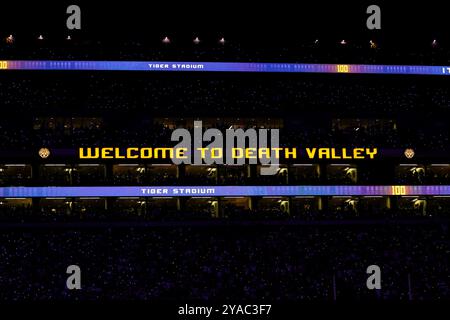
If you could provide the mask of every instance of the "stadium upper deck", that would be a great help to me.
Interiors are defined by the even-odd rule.
[[[182,211],[191,207],[210,216],[221,216],[244,211],[270,212],[295,214],[332,208],[350,208],[369,205],[357,198],[368,196],[381,197],[382,204],[375,205],[381,210],[400,207],[426,214],[426,201],[436,208],[442,199],[428,199],[448,195],[439,191],[404,185],[448,184],[448,145],[450,125],[446,119],[450,110],[448,78],[413,75],[362,75],[346,74],[345,64],[335,66],[340,74],[232,73],[147,73],[92,71],[25,71],[1,70],[4,76],[0,81],[4,118],[1,125],[2,186],[68,186],[107,185],[127,186],[169,185],[205,186],[210,186],[219,191],[212,200],[201,199],[199,204],[192,204],[198,194],[189,194],[189,199],[144,200],[137,194],[131,194],[139,199],[105,199],[104,196],[116,198],[119,194],[87,193],[89,205],[74,193],[57,193],[62,211],[79,212],[92,207],[101,212],[107,208],[122,208],[122,200],[131,208],[143,206],[146,213]],[[263,177],[257,165],[231,166],[176,166],[148,161],[81,161],[75,153],[81,147],[113,147],[168,146],[172,129],[191,126],[191,121],[204,118],[206,127],[225,128],[280,128],[282,146],[323,147],[379,147],[383,155],[380,161],[367,162],[333,158],[326,161],[284,161],[274,177]],[[308,194],[276,192],[268,195],[277,197],[273,201],[260,199],[265,193],[249,194],[230,194],[238,199],[226,200],[227,193],[220,194],[222,185],[264,185],[268,186],[317,185],[321,191],[316,194],[310,190]],[[3,188],[4,198],[25,197],[17,208],[32,207],[34,211],[55,209],[50,189],[36,189],[36,193]],[[390,191],[372,194],[359,189],[363,185],[387,185]],[[335,193],[327,191],[327,185],[342,185]],[[42,148],[48,148],[50,156],[37,153]],[[404,149],[413,150],[415,158],[411,159]],[[352,185],[354,191],[346,192],[345,185]],[[65,69],[65,62],[52,66]],[[48,64],[36,61],[37,68]],[[418,196],[411,202],[405,196]],[[393,67],[389,72],[396,73],[397,69]],[[20,67],[21,61],[11,65]],[[17,114],[18,109],[26,114]]]

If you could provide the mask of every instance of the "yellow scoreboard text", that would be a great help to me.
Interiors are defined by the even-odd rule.
[[[391,186],[392,190],[392,195],[406,195],[406,186],[397,185],[395,186]]]
[[[340,73],[348,73],[349,71],[349,65],[338,65],[336,66],[337,68],[337,72]]]

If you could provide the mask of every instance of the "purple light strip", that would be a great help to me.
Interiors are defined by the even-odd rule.
[[[72,61],[42,60],[4,60],[0,62],[0,70],[66,70],[117,71],[174,71],[209,72],[267,72],[290,73],[340,73],[363,74],[396,74],[419,75],[450,75],[450,66],[430,66],[408,65],[359,65],[337,64],[312,64],[290,63],[239,63],[217,62],[187,62],[165,61]]]
[[[354,196],[418,195],[427,195],[450,196],[450,185],[405,186],[386,186],[382,185],[374,186],[354,186],[341,185],[337,186],[175,186],[156,186],[142,187],[138,186],[122,187],[0,187],[0,198],[21,198],[44,197],[154,197],[203,196]]]

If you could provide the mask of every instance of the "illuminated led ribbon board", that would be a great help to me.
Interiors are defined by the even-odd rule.
[[[0,70],[55,70],[76,71],[80,70],[103,71],[177,71],[200,72],[257,72],[292,73],[339,73],[362,74],[395,74],[418,75],[450,75],[450,66],[429,66],[407,65],[371,65],[349,64],[314,64],[292,63],[258,63],[216,62],[188,62],[166,61],[80,61],[38,60],[4,60],[0,62]]]
[[[0,198],[22,198],[45,197],[176,197],[180,196],[197,197],[201,196],[205,197],[218,196],[360,196],[419,195],[450,196],[450,185],[405,186],[400,185],[392,186],[352,186],[341,185],[337,186],[154,186],[98,187],[0,187]]]

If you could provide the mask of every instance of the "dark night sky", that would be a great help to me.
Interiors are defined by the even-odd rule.
[[[409,40],[419,37],[442,37],[450,30],[450,20],[444,2],[440,2],[436,5],[431,5],[429,1],[424,5],[417,3],[394,4],[377,1],[343,2],[317,3],[306,6],[299,1],[295,6],[292,1],[260,4],[263,2],[246,3],[244,7],[242,2],[222,2],[206,5],[194,1],[181,5],[165,1],[163,5],[150,1],[114,1],[92,4],[93,1],[59,1],[50,5],[40,1],[30,5],[15,2],[11,4],[3,3],[0,12],[0,32],[66,32],[65,23],[67,16],[65,10],[69,4],[79,4],[82,11],[82,32],[103,37],[122,35],[139,37],[160,32],[192,32],[196,31],[207,32],[225,31],[239,37],[261,40],[269,38],[273,40],[295,37],[309,37],[314,34],[325,35],[332,37],[352,37],[376,35],[395,41]],[[369,4],[378,4],[382,11],[382,31],[368,31],[364,25],[368,15],[364,12]]]

